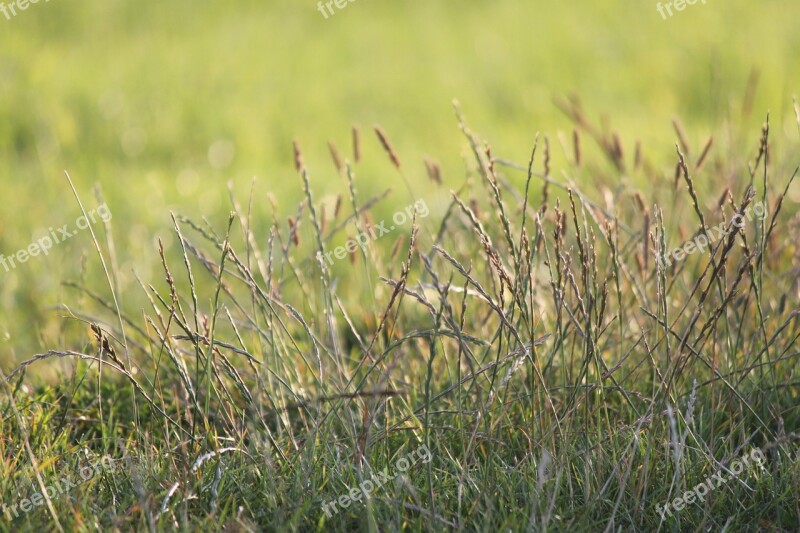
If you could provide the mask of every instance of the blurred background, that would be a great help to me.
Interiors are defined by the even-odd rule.
[[[463,182],[465,144],[450,102],[458,98],[472,128],[491,143],[497,156],[526,163],[536,132],[571,135],[573,124],[553,103],[554,97],[578,95],[589,117],[609,124],[627,140],[639,140],[657,168],[669,176],[675,164],[672,115],[680,116],[692,142],[700,144],[727,122],[753,132],[746,149],[754,152],[767,110],[778,135],[797,135],[791,99],[800,86],[800,33],[796,28],[800,4],[787,0],[707,0],[663,20],[652,1],[631,0],[416,2],[356,0],[326,19],[312,0],[134,2],[129,0],[51,1],[32,4],[8,18],[0,14],[0,253],[9,257],[52,228],[75,223],[80,211],[63,173],[68,171],[88,211],[103,199],[109,206],[122,301],[134,317],[144,297],[134,275],[146,284],[162,282],[156,244],[157,237],[175,254],[170,211],[223,226],[231,206],[228,183],[239,200],[247,204],[252,193],[253,219],[264,227],[262,246],[274,216],[268,193],[275,195],[278,216],[294,215],[303,190],[292,163],[291,139],[300,141],[318,199],[347,188],[329,160],[329,139],[351,160],[351,126],[362,129],[364,159],[357,169],[359,191],[364,197],[392,188],[384,210],[390,212],[411,203],[370,129],[380,122],[401,156],[407,177],[418,190],[428,187],[423,158],[427,155],[441,163],[446,181],[438,194],[444,199]],[[17,361],[50,348],[73,345],[59,303],[80,308],[87,299],[61,282],[83,280],[106,299],[110,294],[88,231],[80,234],[7,273],[0,266],[0,362],[5,370]],[[554,148],[556,162],[565,155]]]

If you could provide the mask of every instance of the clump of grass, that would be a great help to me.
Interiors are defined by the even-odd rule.
[[[36,475],[44,485],[81,467],[78,451],[128,460],[128,469],[90,481],[86,488],[0,525],[13,530],[59,526],[67,529],[351,530],[440,529],[493,530],[797,530],[800,526],[797,455],[798,399],[797,215],[787,208],[787,195],[796,173],[788,163],[775,163],[768,120],[762,129],[753,158],[741,154],[735,166],[712,140],[695,148],[677,118],[676,175],[657,171],[638,142],[630,155],[619,136],[592,124],[575,99],[559,104],[575,122],[568,168],[554,169],[550,138],[537,139],[527,166],[504,159],[472,132],[458,107],[458,119],[471,155],[464,181],[457,183],[430,157],[420,164],[431,184],[416,192],[384,130],[374,127],[380,145],[412,194],[424,198],[436,216],[413,222],[385,244],[352,251],[351,260],[329,265],[318,259],[351,232],[361,232],[390,211],[391,193],[361,199],[357,164],[367,150],[353,128],[353,163],[329,143],[335,173],[347,179],[349,205],[318,201],[297,141],[293,160],[306,196],[286,223],[277,215],[268,226],[231,193],[232,216],[221,226],[173,215],[177,254],[160,249],[164,280],[141,284],[151,307],[119,311],[111,273],[106,294],[75,283],[69,285],[96,305],[71,317],[90,325],[98,341],[96,354],[77,336],[64,340],[71,348],[36,355],[5,378],[0,427],[0,486],[6,506],[26,496]],[[654,505],[670,502],[753,448],[764,451],[768,462],[748,469],[700,503],[662,519]],[[329,516],[321,508],[424,444],[433,455],[430,463],[414,465],[362,501]],[[22,381],[29,367],[52,358],[72,358],[73,364],[58,387],[31,389]],[[707,248],[666,266],[661,259],[672,248],[723,223],[726,235]],[[757,199],[767,206],[769,216],[740,226],[733,223]],[[608,162],[591,160],[585,139],[592,139]]]

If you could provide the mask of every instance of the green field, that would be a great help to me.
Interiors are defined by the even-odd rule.
[[[326,20],[311,2],[239,2],[234,8],[209,2],[177,1],[162,5],[116,1],[77,3],[55,1],[33,5],[10,20],[0,19],[0,173],[0,194],[6,203],[0,227],[0,250],[7,256],[28,245],[40,231],[72,222],[80,215],[62,173],[67,169],[87,199],[97,183],[112,209],[124,291],[138,292],[130,271],[135,268],[145,280],[157,274],[153,235],[169,232],[168,211],[221,218],[231,207],[224,187],[229,180],[245,198],[256,176],[255,212],[269,218],[271,211],[263,200],[268,190],[278,195],[283,216],[300,196],[291,166],[291,139],[296,136],[304,144],[315,188],[337,193],[343,185],[331,171],[325,142],[332,139],[346,150],[352,125],[383,124],[407,162],[409,178],[422,184],[424,154],[441,160],[451,189],[462,177],[464,147],[450,104],[457,97],[479,132],[508,158],[526,160],[535,132],[570,135],[572,124],[553,104],[553,97],[578,94],[591,117],[605,116],[630,144],[641,138],[659,166],[671,166],[672,115],[681,116],[692,139],[699,144],[727,118],[756,129],[769,109],[780,132],[792,129],[791,97],[800,83],[800,37],[794,26],[800,7],[784,1],[699,4],[664,21],[651,4],[615,1],[566,5],[554,2],[525,6],[509,1],[479,2],[463,6],[361,2]],[[55,342],[59,328],[46,308],[69,300],[58,284],[77,275],[80,255],[91,251],[90,241],[80,236],[11,273],[2,272],[2,359],[15,359],[42,347],[39,331]],[[229,166],[214,168],[208,158],[209,147],[219,140],[232,142],[236,152]],[[373,164],[364,172],[362,189],[375,193],[396,183]],[[751,72],[761,73],[749,117],[740,114]]]
[[[10,386],[0,386],[0,495],[8,507],[43,482],[79,471],[79,454],[135,456],[142,468],[115,469],[62,499],[0,524],[0,530],[368,530],[738,530],[795,531],[800,528],[796,359],[798,321],[797,182],[784,190],[800,160],[800,122],[792,98],[800,93],[800,4],[784,1],[707,0],[663,20],[653,2],[352,2],[325,19],[312,1],[161,2],[50,0],[0,18],[0,259],[17,258],[14,269],[0,261],[0,366]],[[714,252],[691,254],[678,268],[657,269],[652,254],[681,246],[761,199],[776,227],[755,220]],[[652,505],[678,496],[754,447],[765,452],[769,465],[748,466],[742,480],[715,491],[707,502],[661,523]],[[419,218],[417,247],[409,252],[410,220],[362,252],[357,250],[323,268],[313,259],[421,199],[430,212]],[[424,444],[431,458],[373,494],[369,504],[326,517],[321,506]],[[109,216],[84,230],[25,262],[16,254],[82,217],[107,205]],[[337,169],[328,150],[331,141],[353,172]],[[676,174],[676,142],[687,159],[686,177]],[[428,177],[425,160],[437,164],[442,183]],[[110,343],[125,371],[112,364],[102,342]],[[520,346],[543,337],[541,352]],[[94,338],[92,323],[101,324],[106,340]],[[384,147],[373,126],[384,130],[391,148]],[[530,184],[525,169],[537,144]],[[353,127],[360,133],[356,162]]]

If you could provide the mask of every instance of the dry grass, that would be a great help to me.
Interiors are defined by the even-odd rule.
[[[298,143],[293,157],[306,197],[286,223],[277,215],[268,228],[231,194],[232,215],[221,231],[206,221],[173,218],[183,257],[163,257],[164,282],[143,285],[152,307],[117,312],[112,271],[105,294],[74,284],[95,306],[71,317],[96,325],[97,353],[73,340],[69,349],[36,356],[9,376],[0,435],[3,500],[8,504],[26,496],[32,474],[28,442],[47,479],[77,471],[79,449],[139,459],[127,473],[101,480],[70,500],[54,501],[50,516],[39,509],[3,527],[35,529],[58,522],[69,530],[205,528],[214,530],[443,529],[490,530],[797,530],[800,526],[797,454],[798,408],[798,220],[786,196],[795,174],[790,151],[775,159],[768,121],[749,156],[712,140],[694,147],[677,118],[676,175],[659,172],[638,143],[628,151],[619,135],[591,123],[575,99],[558,103],[576,124],[571,140],[560,139],[569,165],[553,170],[551,139],[538,139],[528,165],[497,158],[457,114],[471,153],[465,179],[459,184],[432,159],[423,162],[431,181],[425,192],[414,191],[385,131],[375,128],[380,144],[412,195],[426,199],[436,215],[398,231],[385,248],[374,246],[330,267],[315,257],[389,211],[381,203],[408,204],[387,193],[369,200],[358,196],[357,162],[367,148],[353,128],[353,163],[330,143],[334,171],[348,181],[349,207],[336,200],[317,203]],[[676,497],[754,447],[764,450],[769,461],[663,523],[653,507]],[[434,456],[362,503],[328,519],[319,507],[424,443]],[[29,365],[54,356],[76,360],[62,386],[32,392],[21,383]],[[723,222],[727,234],[706,249],[664,268],[657,257]],[[731,222],[758,200],[767,206],[768,217],[739,227]]]

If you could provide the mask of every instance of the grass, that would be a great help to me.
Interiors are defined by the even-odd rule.
[[[253,214],[271,217],[267,192],[277,193],[282,217],[303,195],[294,184],[289,147],[294,136],[304,140],[307,163],[316,175],[315,191],[320,198],[336,194],[344,184],[326,173],[328,139],[345,146],[353,123],[365,130],[380,121],[405,159],[408,179],[420,189],[425,183],[424,155],[437,159],[448,172],[460,177],[463,155],[461,138],[455,132],[448,102],[457,97],[470,112],[472,124],[498,147],[500,156],[520,161],[527,159],[532,138],[539,128],[551,132],[553,166],[559,168],[568,162],[557,147],[559,130],[569,138],[573,124],[552,104],[553,97],[577,92],[594,120],[603,116],[632,144],[639,139],[658,167],[672,163],[670,122],[674,114],[683,118],[688,137],[697,145],[732,121],[744,132],[758,128],[769,108],[781,133],[794,127],[790,100],[800,82],[800,36],[794,29],[800,6],[780,0],[713,2],[662,21],[654,4],[619,0],[539,3],[521,6],[516,0],[499,0],[458,5],[363,2],[325,21],[313,2],[240,0],[234,8],[206,0],[178,0],[153,6],[128,0],[79,3],[53,0],[35,5],[8,21],[0,16],[0,168],[4,215],[0,224],[0,253],[9,254],[26,246],[42,231],[74,221],[79,215],[64,177],[65,168],[85,196],[97,184],[113,212],[121,290],[133,305],[144,306],[133,271],[146,281],[160,275],[154,235],[160,237],[168,251],[176,252],[168,212],[224,218],[230,207],[223,184],[230,180],[238,197],[247,198],[255,175]],[[94,254],[89,238],[78,238],[10,273],[0,272],[0,359],[7,368],[66,339],[53,306],[76,298],[61,281],[103,275],[90,260],[82,273],[82,257]],[[379,194],[392,181],[379,160],[365,150],[360,188],[364,195]],[[220,140],[234,143],[234,160],[210,162],[209,148]],[[755,78],[748,113],[742,114],[742,94]],[[521,188],[525,177],[517,172],[508,178]]]
[[[354,3],[326,21],[311,2],[240,0],[235,6],[205,0],[68,2],[34,3],[11,20],[0,19],[0,193],[0,252],[6,256],[105,203],[113,215],[0,278],[0,531],[441,531],[800,531],[798,331],[798,113],[799,4],[776,0],[708,2],[662,21],[653,3],[589,2]],[[365,250],[335,251],[385,221],[389,231]],[[712,245],[664,263],[658,257],[701,240]],[[726,480],[691,503],[688,492],[721,476]],[[396,223],[393,214],[424,205],[412,222]],[[766,216],[733,221],[765,205]],[[361,498],[355,488],[371,484],[370,499]],[[742,463],[756,450],[765,460]]]
[[[106,454],[122,466],[1,526],[8,531],[65,530],[349,531],[353,530],[722,531],[795,531],[800,528],[798,380],[798,220],[791,197],[798,158],[796,134],[773,130],[768,119],[760,131],[748,132],[729,125],[701,144],[687,140],[680,122],[675,122],[676,147],[666,146],[676,172],[664,172],[632,141],[590,120],[576,100],[559,103],[576,128],[556,164],[557,139],[538,135],[529,162],[506,161],[476,135],[456,108],[469,156],[461,179],[454,169],[429,163],[431,182],[422,190],[408,178],[408,162],[385,132],[360,131],[358,147],[339,148],[333,169],[348,185],[340,194],[319,199],[300,144],[295,143],[294,164],[301,197],[292,217],[263,218],[252,209],[259,198],[231,196],[232,214],[208,220],[174,215],[173,252],[160,246],[161,280],[140,283],[149,306],[138,309],[120,297],[112,227],[99,228],[94,255],[109,268],[105,281],[73,283],[80,304],[61,309],[66,319],[64,347],[29,358],[5,377],[0,404],[0,492],[7,507]],[[315,258],[421,197],[431,214],[332,265]],[[737,477],[663,521],[656,510],[756,449],[763,451],[765,462],[747,464]],[[382,151],[398,185],[387,196],[362,193],[361,159]],[[727,231],[709,247],[663,269],[657,257],[722,223]],[[394,477],[368,499],[327,515],[323,507],[383,470]],[[24,377],[36,367],[58,362],[63,373],[55,385],[32,386]],[[425,446],[431,458],[400,470],[397,460]],[[766,218],[732,223],[758,200],[767,207]]]

